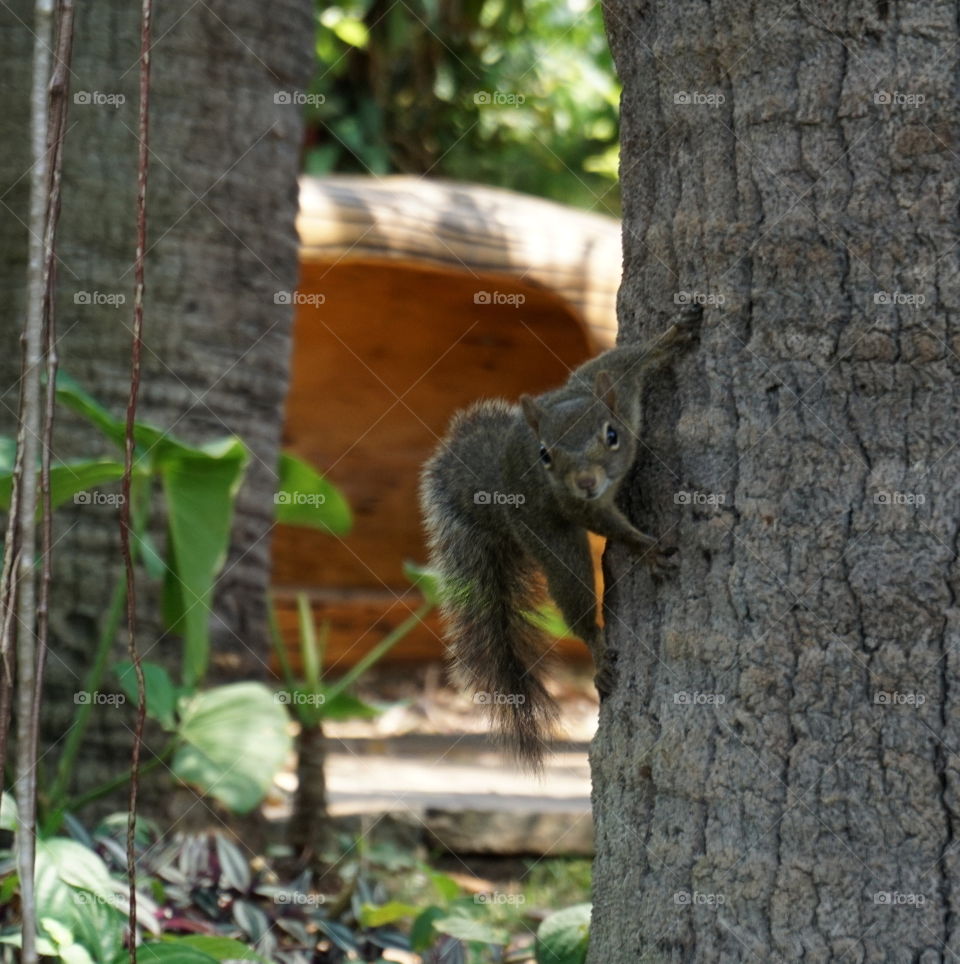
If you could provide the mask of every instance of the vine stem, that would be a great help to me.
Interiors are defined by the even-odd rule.
[[[139,70],[138,163],[136,218],[137,241],[134,270],[135,286],[130,388],[125,424],[123,491],[120,515],[121,545],[126,576],[126,594],[129,656],[136,676],[138,701],[131,760],[126,847],[129,896],[129,959],[134,964],[137,960],[137,932],[136,857],[135,848],[140,756],[146,712],[145,681],[136,639],[136,590],[130,538],[131,528],[131,485],[134,451],[134,432],[141,368],[146,239],[146,198],[149,152],[148,128],[150,77],[150,48],[152,13],[152,0],[142,0]]]

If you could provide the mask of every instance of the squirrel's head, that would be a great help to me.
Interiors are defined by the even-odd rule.
[[[539,442],[539,467],[554,488],[558,488],[570,499],[588,501],[613,498],[623,478],[633,465],[636,449],[636,440],[618,410],[616,388],[610,371],[601,371],[595,376],[592,393],[578,393],[568,398],[554,398],[545,406],[529,395],[521,396],[520,401],[524,417]]]

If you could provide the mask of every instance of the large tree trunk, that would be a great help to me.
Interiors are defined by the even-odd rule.
[[[273,297],[297,284],[296,208],[302,109],[289,94],[307,83],[311,64],[313,7],[309,0],[215,0],[195,5],[185,1],[156,5],[153,37],[144,368],[139,415],[189,440],[204,441],[235,432],[252,448],[253,458],[238,501],[233,541],[215,603],[214,673],[262,672],[267,656],[265,608],[276,464],[288,370],[291,308]],[[64,167],[58,302],[61,366],[117,414],[123,414],[128,390],[136,188],[137,69],[140,4],[114,0],[78,5]],[[52,741],[62,740],[120,561],[115,508],[68,506],[56,513],[56,562],[45,726]],[[10,435],[15,405],[26,241],[24,216],[28,187],[28,97],[32,3],[17,0],[0,6],[0,80],[5,102],[0,124],[0,307],[2,314],[0,429]],[[99,726],[88,743],[80,778],[83,787],[124,767],[129,749],[128,720],[109,710],[93,714]],[[66,413],[59,414],[55,455],[64,459],[112,450],[90,427]],[[158,607],[140,578],[144,600],[140,646],[145,658],[168,662],[180,643],[159,637]],[[78,304],[74,295],[98,293],[126,303]]]
[[[663,330],[678,292],[697,292],[707,303],[701,347],[650,393],[645,434],[648,454],[638,470],[633,510],[645,529],[657,530],[680,546],[680,575],[658,587],[618,548],[608,552],[608,639],[618,658],[618,684],[604,704],[592,758],[597,836],[592,964],[650,961],[936,961],[960,954],[958,860],[956,845],[958,709],[957,524],[960,470],[957,307],[957,4],[654,2],[607,1],[607,24],[624,89],[622,145],[625,275],[620,297],[621,338],[635,342]]]

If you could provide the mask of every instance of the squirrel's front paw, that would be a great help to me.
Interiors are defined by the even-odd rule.
[[[653,549],[648,555],[647,559],[653,578],[659,580],[667,578],[676,574],[678,568],[677,547],[673,546]]]
[[[677,344],[688,344],[696,341],[703,318],[703,306],[699,304],[688,304],[681,309],[679,318],[675,324],[675,336]]]

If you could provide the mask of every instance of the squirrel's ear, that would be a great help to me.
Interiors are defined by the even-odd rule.
[[[520,396],[520,402],[524,416],[527,422],[533,430],[535,434],[539,434],[539,425],[541,414],[540,410],[535,400],[532,396],[524,394]]]
[[[595,375],[594,386],[594,390],[597,397],[602,400],[612,413],[616,413],[617,409],[617,399],[616,390],[614,386],[612,374],[606,370],[602,370]]]

